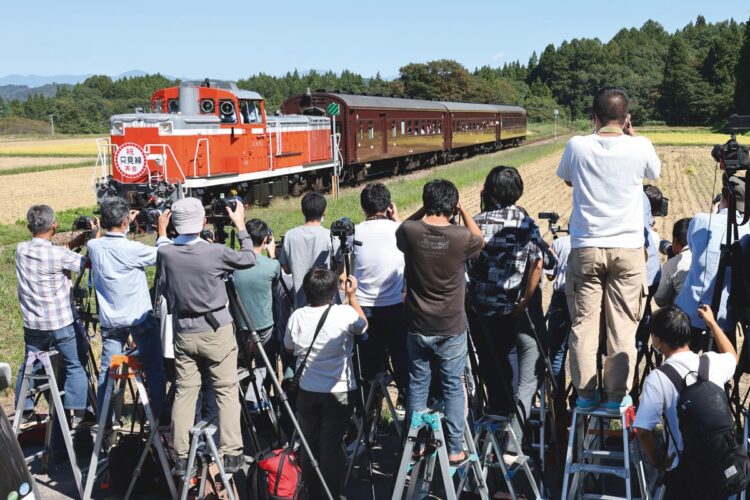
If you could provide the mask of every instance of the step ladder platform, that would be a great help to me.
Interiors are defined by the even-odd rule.
[[[575,410],[580,416],[584,415],[612,419],[621,419],[630,407],[621,410],[617,413],[612,413],[601,407],[590,409],[582,409],[576,408]]]
[[[604,494],[585,493],[581,497],[582,500],[627,500],[627,498],[625,497],[608,495]],[[634,498],[633,500],[638,500]]]
[[[610,466],[595,464],[584,464],[576,463],[571,465],[570,472],[572,473],[585,472],[597,474],[613,475],[625,479],[629,479],[629,470],[623,467]]]
[[[618,460],[620,461],[624,460],[624,452],[620,451],[596,450],[584,450],[582,453],[584,457],[589,459],[594,458],[605,460]]]

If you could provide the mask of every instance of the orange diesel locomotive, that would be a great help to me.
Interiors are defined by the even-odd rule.
[[[200,198],[207,206],[218,200],[238,197],[247,203],[268,201],[271,197],[297,193],[307,188],[323,188],[333,172],[331,121],[328,117],[293,115],[267,117],[263,99],[258,93],[239,89],[233,82],[207,81],[201,82],[183,82],[177,87],[161,89],[152,95],[150,111],[111,116],[111,140],[99,140],[99,153],[94,182],[97,198],[114,195],[126,198],[134,209],[159,208],[180,197],[191,196]]]

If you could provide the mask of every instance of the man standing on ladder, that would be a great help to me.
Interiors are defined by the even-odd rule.
[[[570,338],[570,365],[573,384],[578,392],[576,406],[583,410],[590,410],[599,406],[602,389],[608,394],[607,410],[615,414],[632,405],[629,393],[636,356],[635,336],[647,295],[643,221],[643,178],[656,179],[660,173],[661,163],[652,144],[645,138],[636,136],[630,120],[629,99],[623,90],[603,87],[593,98],[593,107],[595,134],[570,138],[556,173],[573,191],[573,209],[570,221],[571,251],[567,269],[566,290],[572,323]],[[604,368],[602,388],[597,388],[597,362],[601,314],[606,317],[607,358]]]
[[[67,248],[54,245],[52,241],[58,227],[53,209],[46,205],[33,205],[27,212],[28,227],[33,239],[18,244],[16,252],[16,270],[18,285],[18,296],[24,323],[25,359],[29,352],[56,350],[63,359],[66,373],[64,406],[66,410],[73,410],[72,429],[79,427],[84,417],[88,386],[87,377],[79,357],[70,292],[69,272],[82,272],[87,262],[87,258],[71,250],[84,244],[90,233],[84,232],[67,244]],[[33,399],[28,398],[24,405],[23,415],[14,418],[23,418],[21,429],[32,420],[34,404]],[[25,364],[21,364],[17,378],[16,399],[20,392]]]

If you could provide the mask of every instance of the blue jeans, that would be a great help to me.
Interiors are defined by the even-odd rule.
[[[554,376],[556,380],[558,388],[558,396],[563,396],[565,393],[565,362],[567,354],[568,344],[571,322],[566,296],[564,291],[553,292],[548,310],[548,324],[549,354],[551,361]]]
[[[57,350],[65,365],[64,408],[72,410],[82,410],[86,408],[86,402],[88,386],[88,380],[79,356],[79,352],[76,331],[73,323],[56,330],[40,330],[24,328],[25,352],[24,360],[19,368],[16,387],[16,405],[20,392],[25,366],[26,358],[29,352],[49,351],[53,349]],[[24,405],[24,410],[33,410],[33,398],[26,398]],[[34,368],[35,373],[44,370],[39,363]]]
[[[368,321],[368,340],[361,350],[362,358],[362,371],[365,382],[372,380],[378,373],[386,371],[386,363],[389,357],[392,365],[394,380],[402,394],[406,394],[408,386],[408,358],[406,348],[406,333],[403,327],[403,304],[399,303],[391,306],[362,308]]]
[[[444,399],[447,448],[450,455],[460,454],[463,449],[465,395],[462,380],[467,354],[466,330],[455,336],[428,336],[415,332],[409,332],[407,339],[407,348],[409,360],[409,382],[407,423],[414,412],[426,411],[431,378],[431,361],[435,361],[439,371]]]
[[[97,411],[101,411],[108,380],[109,368],[112,357],[123,352],[123,347],[130,335],[137,346],[136,354],[145,371],[146,379],[146,385],[152,410],[158,420],[165,395],[165,373],[163,363],[163,353],[161,341],[160,322],[150,313],[144,321],[131,327],[113,328],[101,327],[102,343],[102,354],[97,393]]]

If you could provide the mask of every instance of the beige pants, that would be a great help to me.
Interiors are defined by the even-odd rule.
[[[194,424],[197,397],[201,386],[201,377],[198,366],[199,361],[209,370],[212,384],[215,391],[219,415],[221,451],[224,456],[240,454],[243,449],[240,418],[241,409],[239,400],[237,366],[237,347],[233,324],[220,327],[216,332],[212,331],[197,333],[175,333],[176,392],[172,415],[172,429],[175,452],[179,458],[188,458],[190,441],[189,433]]]
[[[603,376],[604,388],[610,400],[619,401],[630,391],[636,355],[635,337],[645,304],[647,293],[647,276],[644,249],[604,248],[580,248],[571,250],[566,275],[566,295],[571,316],[570,353],[570,364],[572,383],[582,398],[592,398],[597,387],[596,366],[600,332],[605,325],[607,354]]]

